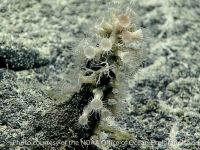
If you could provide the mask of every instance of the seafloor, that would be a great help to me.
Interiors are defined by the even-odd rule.
[[[57,105],[66,101],[69,97],[61,94],[70,83],[68,82],[76,81],[76,77],[72,72],[77,68],[72,68],[76,62],[73,61],[73,44],[76,38],[84,37],[88,30],[88,23],[97,15],[107,10],[107,0],[14,0],[0,0],[0,114],[0,150],[27,149],[65,149],[64,145],[59,147],[39,144],[33,144],[34,141],[46,140],[45,136],[52,137],[47,134],[54,133],[57,140],[64,139],[68,140],[69,137],[65,137],[65,130],[59,130],[60,127],[57,122],[58,118],[53,118],[49,120],[41,118],[48,112],[55,113],[59,110],[51,110]],[[127,130],[138,142],[134,144],[130,141],[129,145],[125,145],[121,144],[121,148],[111,147],[114,149],[127,149],[192,150],[196,150],[200,149],[200,39],[200,0],[133,0],[135,8],[139,15],[139,24],[150,31],[148,43],[146,47],[149,51],[149,55],[147,60],[133,79],[127,79],[130,84],[128,94],[125,99],[127,105],[120,117],[115,120],[115,125],[121,130]],[[130,1],[122,0],[112,2],[118,2],[122,5],[128,5]],[[111,145],[102,145],[102,149],[108,149]]]

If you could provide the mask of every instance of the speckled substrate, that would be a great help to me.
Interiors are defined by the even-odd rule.
[[[65,118],[65,105],[70,96],[65,94],[66,85],[72,84],[78,76],[74,76],[74,64],[72,44],[75,39],[84,35],[88,29],[87,24],[97,14],[106,10],[106,1],[79,1],[71,0],[67,1],[63,0],[54,1],[42,0],[18,0],[12,1],[6,0],[0,0],[0,92],[0,150],[27,148],[34,149],[43,149],[52,147],[52,149],[65,149],[64,145],[57,146],[52,143],[32,144],[37,141],[66,141],[70,139],[65,132],[71,129],[66,122],[59,121]],[[121,129],[125,129],[134,136],[137,142],[135,145],[130,140],[128,145],[103,145],[104,150],[111,146],[115,149],[158,149],[162,150],[167,149],[172,149],[176,150],[181,149],[189,150],[194,149],[200,149],[200,56],[200,3],[196,0],[162,1],[152,0],[147,2],[146,0],[135,0],[136,11],[140,16],[140,24],[148,29],[152,36],[147,47],[150,53],[145,65],[129,82],[129,93],[126,98],[126,103],[129,109],[124,109],[121,117],[115,119],[115,125]],[[125,5],[129,2],[115,1]],[[44,118],[48,114],[53,114],[51,116]],[[28,142],[23,144],[21,141]]]

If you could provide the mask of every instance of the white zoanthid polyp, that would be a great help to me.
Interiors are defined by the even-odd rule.
[[[101,49],[105,52],[107,52],[111,51],[112,47],[112,43],[110,39],[108,38],[103,38],[100,40],[100,44],[99,45]]]
[[[94,112],[98,112],[98,114],[103,107],[103,101],[102,100],[103,94],[102,90],[97,88],[98,89],[94,89],[93,91],[94,95],[94,97],[90,103],[89,104],[90,109]]]
[[[90,107],[92,110],[92,111],[96,112],[100,112],[101,108],[102,110],[103,104],[103,103],[101,99],[97,98],[93,98],[91,102],[90,103]]]
[[[82,115],[85,116],[89,116],[90,112],[92,111],[90,107],[88,105],[84,107]]]
[[[87,59],[94,59],[96,55],[97,52],[96,51],[94,47],[90,46],[86,46],[84,49],[84,54]]]
[[[96,18],[96,20],[94,22],[94,27],[99,28],[101,28],[107,31],[112,31],[112,25],[106,22],[105,23],[105,18],[101,15],[103,14],[99,15],[101,17]]]
[[[131,23],[131,18],[126,14],[120,14],[118,17],[119,22],[118,22],[121,27],[125,28],[129,27],[129,26]]]
[[[78,120],[78,123],[82,126],[87,126],[88,124],[88,116],[84,114],[80,116]]]
[[[122,33],[121,37],[123,42],[126,43],[131,41],[132,40],[131,33],[130,32],[126,30],[126,31]]]
[[[129,52],[124,52],[118,51],[117,53],[123,63],[126,64],[130,62],[132,58],[131,53]]]
[[[120,8],[119,4],[115,3],[110,3],[108,7],[108,9],[109,11],[112,24],[113,27],[115,27],[119,21],[118,16],[117,15],[120,10]]]
[[[139,29],[133,32],[131,32],[131,37],[133,40],[142,41],[143,39],[144,38],[142,29]]]

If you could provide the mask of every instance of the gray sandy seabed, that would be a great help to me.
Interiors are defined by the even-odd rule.
[[[73,76],[74,67],[73,51],[72,47],[74,42],[77,38],[84,37],[88,30],[88,24],[94,17],[107,9],[106,4],[110,1],[104,0],[86,0],[84,1],[78,0],[0,0],[0,114],[0,150],[17,149],[65,149],[64,146],[51,146],[23,143],[19,141],[28,141],[31,143],[45,139],[45,136],[51,137],[48,133],[53,134],[61,140],[68,139],[63,131],[56,129],[64,127],[56,122],[58,118],[42,121],[45,114],[49,112],[54,113],[58,113],[53,108],[67,100],[68,96],[60,94],[68,85],[76,81],[76,76]],[[131,144],[118,148],[113,146],[112,149],[128,149],[191,150],[196,150],[200,149],[200,39],[200,0],[148,0],[134,0],[135,7],[140,17],[139,20],[140,25],[148,29],[151,35],[149,42],[146,47],[149,51],[149,55],[144,65],[132,79],[127,79],[129,83],[128,94],[125,99],[126,106],[122,111],[121,117],[110,120],[120,129],[128,131],[137,141],[137,144]],[[112,1],[118,2],[122,5],[128,5],[130,1]],[[100,147],[104,149],[109,149],[110,144]]]

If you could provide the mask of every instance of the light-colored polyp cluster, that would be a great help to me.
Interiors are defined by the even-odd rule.
[[[98,88],[97,88],[93,90],[94,97],[92,99],[84,109],[82,115],[79,117],[78,122],[81,125],[85,127],[86,125],[87,127],[88,122],[88,118],[91,114],[95,113],[95,116],[100,115],[102,119],[110,116],[112,114],[106,107],[105,108],[102,100],[103,96],[103,92],[102,89]]]
[[[91,24],[90,31],[94,33],[91,38],[85,38],[77,45],[76,51],[80,57],[78,57],[79,61],[84,62],[91,61],[92,65],[96,66],[102,62],[107,62],[110,66],[100,66],[101,72],[96,70],[91,72],[92,79],[94,79],[94,73],[95,75],[95,79],[98,79],[98,75],[100,75],[103,69],[114,68],[112,71],[116,73],[120,70],[124,70],[126,74],[128,74],[135,70],[145,59],[147,55],[147,51],[142,47],[142,43],[146,40],[146,30],[141,28],[137,28],[138,15],[131,9],[132,5],[125,7],[118,5],[120,4],[111,3],[108,7],[108,11],[110,15],[110,19],[106,18],[107,14],[104,15],[102,14],[94,20]],[[90,83],[89,79],[84,81],[79,84],[86,83]],[[85,74],[81,75],[82,79]]]
[[[115,115],[121,106],[122,96],[124,93],[121,88],[123,84],[124,79],[122,74],[130,74],[138,68],[145,59],[147,55],[146,50],[142,48],[142,44],[146,36],[144,30],[140,28],[137,28],[137,24],[136,21],[138,17],[136,13],[128,6],[124,7],[117,4],[111,4],[108,8],[108,14],[102,15],[95,19],[90,28],[90,32],[94,32],[92,33],[90,38],[83,38],[77,46],[75,50],[79,57],[78,57],[85,66],[81,71],[79,78],[79,85],[87,84],[91,85],[90,89],[93,94],[92,98],[88,100],[88,104],[85,107],[81,116],[79,117],[78,122],[80,125],[85,126],[88,124],[89,117],[94,113],[100,115],[100,121],[105,118],[109,117],[111,115]],[[110,15],[110,19],[105,17]]]

